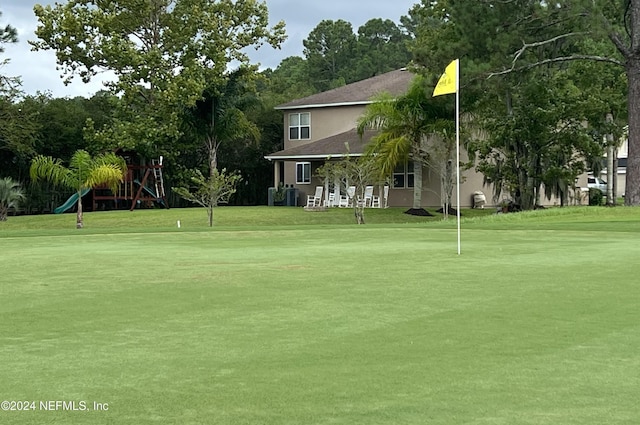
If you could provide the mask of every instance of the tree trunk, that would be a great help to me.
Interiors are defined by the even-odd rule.
[[[356,187],[353,198],[352,203],[353,201],[354,215],[357,224],[365,224],[364,213],[365,204],[364,195],[364,186],[360,183],[356,183]]]
[[[521,200],[520,207],[524,210],[531,210],[534,208],[535,198],[535,182],[533,177],[527,176],[525,185],[524,189],[521,194]]]
[[[213,178],[214,170],[217,170],[217,153],[220,143],[219,143],[215,134],[216,130],[216,100],[214,96],[211,101],[211,110],[210,133],[207,137],[207,144],[209,159],[210,170],[209,171],[209,176]]]
[[[213,218],[214,213],[213,206],[211,205],[207,207],[208,219],[209,227],[213,227]]]
[[[611,206],[615,206],[614,188],[613,184],[615,177],[614,166],[614,162],[615,148],[611,143],[607,147],[607,186],[606,201],[607,205]]]
[[[640,206],[640,54],[627,58],[628,96],[628,154],[626,176],[625,205],[630,206]]]
[[[414,160],[414,183],[413,200],[413,204],[412,209],[420,209],[421,207],[422,186],[423,164],[421,160]]]
[[[538,179],[536,179],[534,185],[534,195],[533,199],[532,208],[533,209],[541,205],[540,199],[541,193],[541,189],[542,185]],[[565,194],[564,196],[565,191],[564,190],[561,194],[561,204]]]
[[[518,186],[515,191],[512,195],[513,200],[521,209],[525,210],[530,209],[529,206],[531,204],[533,196],[533,179],[529,175],[529,174],[525,167],[521,167],[518,172]]]
[[[448,219],[449,211],[451,204],[453,196],[453,169],[452,165],[453,161],[448,158],[444,166],[444,174],[441,178],[441,182],[442,186],[441,188],[443,201],[443,208],[444,220]],[[456,208],[460,208],[459,204]],[[446,157],[449,158],[449,155]]]
[[[618,162],[617,149],[614,149],[613,168],[614,172],[614,176],[612,184],[612,189],[613,193],[614,203],[617,202],[618,190],[618,177],[617,179],[618,171]]]
[[[208,156],[210,168],[209,171],[209,176],[212,177],[214,172],[217,168],[217,155],[219,144],[214,136],[208,136],[207,143]]]
[[[77,193],[78,197],[77,209],[76,224],[76,228],[78,229],[82,229],[83,227],[83,219],[82,198],[82,192],[80,189]]]
[[[607,194],[606,192],[607,205],[611,206],[615,206],[614,188],[613,184],[615,176],[614,164],[615,146],[616,145],[612,134],[608,134],[606,140],[607,138]],[[609,124],[613,122],[613,117],[611,113],[607,113],[606,120]]]
[[[354,214],[356,221],[357,224],[365,224],[364,217],[364,208],[360,202],[356,199],[354,199]]]
[[[627,96],[628,109],[629,139],[629,152],[627,158],[627,182],[625,192],[625,205],[632,205],[636,206],[640,205],[640,0],[632,0],[629,7],[631,21],[629,25],[631,29],[631,46],[624,54],[626,60],[627,82],[629,89]]]
[[[5,205],[0,205],[0,221],[7,221],[8,211],[8,207],[3,206]]]

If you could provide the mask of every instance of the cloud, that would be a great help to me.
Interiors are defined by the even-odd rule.
[[[249,54],[253,62],[260,62],[262,68],[275,68],[285,58],[291,56],[302,56],[304,38],[323,20],[336,20],[341,19],[351,23],[355,31],[370,19],[378,18],[389,19],[398,23],[401,16],[406,15],[417,0],[370,0],[366,2],[343,0],[307,0],[303,2],[288,0],[266,0],[272,25],[281,20],[285,21],[288,38],[278,50],[265,45],[257,51],[250,49]],[[56,67],[55,53],[50,51],[33,52],[27,41],[36,39],[34,32],[37,26],[37,20],[33,12],[33,7],[36,3],[52,5],[54,1],[23,0],[4,0],[0,6],[0,25],[10,24],[18,30],[19,43],[5,46],[5,53],[0,58],[10,58],[10,63],[0,69],[1,74],[9,76],[21,76],[24,91],[29,95],[38,92],[49,92],[55,97],[90,96],[102,88],[102,80],[109,78],[109,74],[100,75],[89,84],[85,84],[76,78],[72,84],[65,86]]]

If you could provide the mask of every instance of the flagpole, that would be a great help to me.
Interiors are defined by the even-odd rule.
[[[460,79],[459,64],[459,58],[456,61],[456,118],[455,120],[456,124],[456,150],[457,196],[457,252],[459,256],[461,253],[461,234],[460,219],[461,215],[460,208],[460,158],[459,135],[459,83]]]
[[[454,93],[456,94],[455,118],[456,136],[456,149],[457,201],[457,247],[458,255],[461,254],[460,205],[460,154],[459,131],[459,85],[459,59],[456,59],[448,65],[438,81],[434,89],[433,96],[437,96]]]

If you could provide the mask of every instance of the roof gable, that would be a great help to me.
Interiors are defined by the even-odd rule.
[[[371,98],[375,95],[383,92],[387,92],[394,96],[398,96],[406,92],[410,82],[415,75],[404,68],[376,76],[327,91],[291,101],[281,105],[276,106],[276,109],[282,110],[304,108],[314,108],[341,105],[366,104],[371,102]]]

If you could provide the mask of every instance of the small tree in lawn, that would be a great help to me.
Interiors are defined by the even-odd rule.
[[[25,197],[19,183],[8,177],[0,179],[0,221],[6,221],[7,219],[9,207],[10,208],[18,206],[20,201],[22,201]]]
[[[191,192],[188,188],[180,187],[176,187],[172,188],[173,191],[186,200],[197,204],[207,209],[209,227],[213,227],[214,208],[222,203],[227,203],[229,199],[236,191],[236,184],[241,180],[241,176],[234,172],[227,174],[226,169],[218,170],[213,168],[209,177],[205,178],[199,170],[195,170],[195,176],[191,179],[196,185],[196,192]]]
[[[358,197],[363,199],[365,187],[370,184],[377,184],[380,173],[373,155],[366,155],[358,158],[347,156],[343,160],[336,162],[328,162],[318,170],[318,174],[327,178],[336,177],[340,183],[342,191],[347,191],[349,186],[355,187],[353,204],[354,212],[354,216],[357,224],[365,224],[364,209],[365,208],[364,201],[359,202]]]
[[[76,228],[83,228],[82,192],[86,189],[92,189],[102,185],[107,185],[115,193],[123,180],[127,169],[126,163],[124,159],[112,153],[103,154],[93,157],[87,152],[83,150],[78,150],[73,154],[68,167],[65,167],[60,159],[40,155],[33,159],[30,169],[30,173],[32,181],[46,180],[54,184],[75,190],[78,198],[77,203]]]
[[[351,186],[355,186],[354,203],[353,201],[355,219],[357,224],[365,224],[364,210],[365,208],[364,193],[366,185],[374,183],[374,179],[380,174],[373,156],[364,156],[356,159],[345,159],[342,163],[342,170],[344,173],[344,177],[342,180],[351,182]]]

